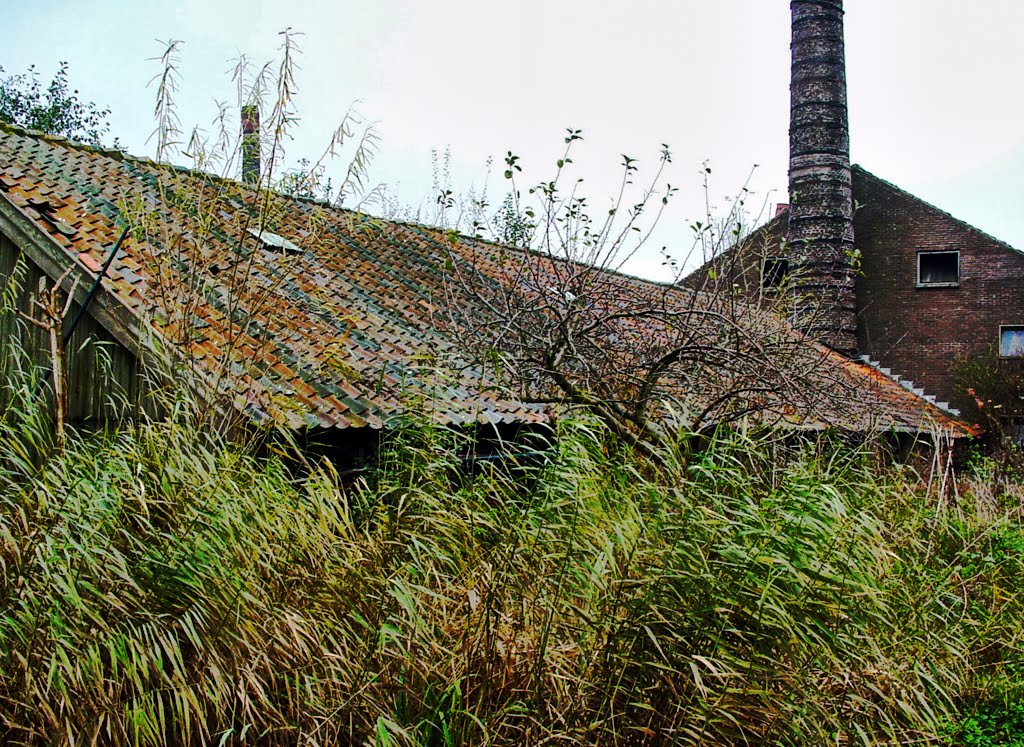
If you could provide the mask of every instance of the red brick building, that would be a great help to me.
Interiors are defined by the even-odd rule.
[[[744,295],[782,304],[796,327],[845,355],[866,357],[907,385],[959,408],[973,403],[955,382],[955,361],[995,350],[1001,358],[1024,358],[1024,254],[862,169],[850,166],[842,0],[792,0],[792,59],[789,187],[791,206],[753,234],[689,276],[684,283],[692,288],[737,289]]]
[[[1024,254],[996,239],[859,168],[854,173],[854,196],[859,206],[854,219],[856,245],[861,254],[861,272],[856,281],[858,319],[857,334],[858,351],[912,379],[916,385],[961,407],[970,401],[956,386],[951,365],[959,358],[986,353],[994,347],[1005,357],[1024,356]]]
[[[982,355],[994,349],[1004,357],[1024,357],[1024,253],[860,168],[852,167],[855,248],[861,262],[855,280],[857,354],[868,358],[937,399],[958,407],[970,405],[970,398],[956,387],[953,362],[972,355]],[[696,287],[712,282],[710,268],[717,268],[716,283],[727,282],[749,296],[774,301],[788,274],[789,255],[786,243],[789,213],[786,209],[744,241],[690,276],[686,284]]]

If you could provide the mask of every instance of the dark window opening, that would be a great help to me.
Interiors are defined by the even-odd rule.
[[[1000,327],[999,348],[999,355],[1002,357],[1024,357],[1024,325],[1004,325]]]
[[[783,285],[787,280],[789,273],[789,262],[788,258],[780,257],[771,257],[763,259],[761,283],[762,288],[774,288]]]
[[[949,286],[958,285],[960,281],[959,252],[924,252],[918,254],[918,286]]]

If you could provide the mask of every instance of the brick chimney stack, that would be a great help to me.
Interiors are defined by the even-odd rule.
[[[248,185],[257,185],[260,179],[260,124],[259,109],[256,104],[246,104],[241,107],[241,120],[242,134],[241,149],[242,171],[242,182]]]
[[[854,288],[854,237],[843,25],[843,0],[791,0],[792,34],[790,150],[789,175],[790,209],[788,237],[791,280],[794,297],[794,326],[849,357],[856,354],[856,302]]]

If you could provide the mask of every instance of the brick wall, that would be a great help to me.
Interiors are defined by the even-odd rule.
[[[952,365],[957,357],[984,352],[997,342],[1000,324],[1024,324],[1024,254],[855,166],[853,170],[853,192],[858,208],[854,216],[855,247],[862,255],[861,271],[856,280],[858,350],[951,405],[969,410],[970,401],[955,386]],[[784,212],[739,244],[688,276],[684,284],[717,293],[734,288],[752,301],[775,301],[773,292],[760,288],[760,263],[765,256],[781,256],[787,252],[781,245],[787,229],[787,216]],[[923,251],[960,251],[960,286],[917,288],[917,255]]]
[[[857,279],[858,349],[936,396],[964,408],[967,397],[956,390],[951,366],[956,357],[982,352],[997,343],[1000,324],[1024,324],[1024,254],[1012,248],[856,167],[853,174],[854,195],[859,207],[854,219],[855,242],[862,255],[862,272]],[[960,283],[958,287],[916,287],[919,251],[960,251]]]

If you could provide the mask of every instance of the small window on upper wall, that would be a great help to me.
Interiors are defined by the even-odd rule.
[[[960,285],[959,251],[947,251],[945,252],[918,252],[918,286],[928,286],[947,287]]]
[[[1002,325],[1000,328],[999,345],[999,355],[1002,357],[1024,357],[1024,325]]]
[[[761,284],[762,288],[773,288],[781,286],[786,282],[789,272],[789,262],[788,258],[782,257],[769,257],[764,259],[762,265]]]

